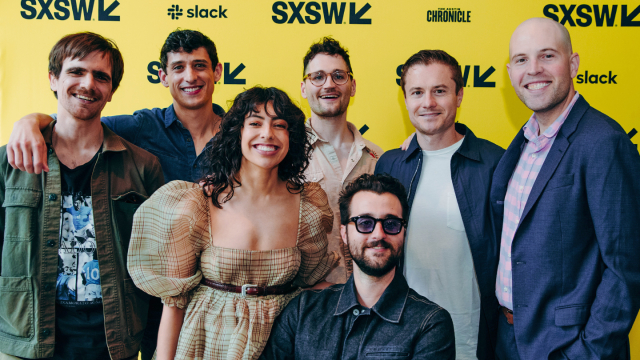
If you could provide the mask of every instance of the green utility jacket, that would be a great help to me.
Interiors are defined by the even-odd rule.
[[[37,175],[13,169],[7,162],[6,147],[0,148],[0,223],[2,236],[0,243],[2,254],[0,265],[0,352],[27,358],[45,358],[53,356],[55,343],[55,302],[61,217],[61,178],[59,161],[51,145],[54,122],[42,132],[48,148],[48,160],[49,172]],[[148,295],[136,288],[126,269],[126,261],[134,213],[140,204],[164,183],[161,167],[156,157],[117,136],[103,124],[104,140],[91,176],[91,188],[94,222],[99,263],[107,344],[112,359],[131,357],[138,353],[140,343],[147,321]]]

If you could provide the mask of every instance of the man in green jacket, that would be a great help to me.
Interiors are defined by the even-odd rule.
[[[64,36],[53,48],[49,56],[49,73],[50,85],[58,101],[58,119],[42,131],[48,150],[48,174],[31,174],[14,169],[8,164],[5,146],[0,149],[0,216],[2,256],[0,262],[0,352],[24,358],[87,359],[136,359],[146,322],[148,297],[135,287],[126,270],[126,259],[133,215],[138,206],[164,183],[161,167],[156,157],[117,136],[100,122],[100,113],[117,88],[123,75],[123,58],[113,42],[94,33],[80,33]]]

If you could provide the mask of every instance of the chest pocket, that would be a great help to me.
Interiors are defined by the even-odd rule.
[[[463,222],[459,208],[455,192],[451,191],[447,191],[447,226],[452,229],[459,231],[465,231]]]
[[[366,348],[364,352],[366,358],[371,359],[381,360],[386,359],[411,359],[411,351],[406,348],[398,346],[372,346]]]
[[[324,174],[321,169],[316,162],[312,159],[310,162],[309,166],[306,170],[304,174],[306,178],[306,182],[317,182],[321,184],[322,186],[322,182],[324,178]]]

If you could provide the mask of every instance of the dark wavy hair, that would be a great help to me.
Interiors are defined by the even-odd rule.
[[[314,59],[316,55],[321,54],[332,55],[338,55],[342,57],[346,64],[348,68],[349,72],[353,73],[348,52],[338,41],[329,36],[323,38],[318,42],[312,44],[308,51],[305,55],[303,59],[303,75],[305,77],[308,63]]]
[[[397,197],[401,205],[403,219],[408,220],[409,212],[409,208],[406,190],[400,181],[386,174],[373,175],[371,174],[362,174],[347,186],[341,193],[339,198],[340,220],[342,225],[347,225],[351,216],[350,209],[351,200],[356,193],[363,191],[368,191],[376,193],[380,195],[384,193],[389,193]]]
[[[191,53],[201,47],[204,47],[210,58],[212,64],[212,68],[215,69],[219,61],[216,46],[212,40],[201,32],[194,30],[184,30],[179,28],[168,35],[161,49],[160,56],[160,60],[162,69],[166,73],[167,69],[168,53],[171,52],[178,52],[183,51],[187,53]]]
[[[238,177],[243,155],[241,148],[241,134],[247,114],[258,112],[260,106],[266,107],[268,103],[272,103],[273,108],[278,118],[285,120],[288,124],[289,138],[289,150],[282,162],[278,166],[278,177],[282,180],[287,182],[287,189],[293,193],[301,191],[304,185],[305,179],[303,173],[309,164],[309,160],[312,150],[308,132],[304,123],[305,116],[301,109],[295,105],[285,92],[276,88],[256,86],[237,95],[231,107],[221,121],[220,130],[214,137],[212,146],[206,155],[207,170],[208,175],[203,179],[203,191],[206,197],[211,197],[214,206],[219,208],[233,197],[235,188],[242,185]],[[220,201],[219,196],[228,189],[229,193]]]

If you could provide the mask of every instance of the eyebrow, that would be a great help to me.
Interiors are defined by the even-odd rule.
[[[553,48],[546,48],[539,50],[536,52],[541,53],[549,51],[556,53],[560,53],[559,51]],[[526,56],[526,54],[524,53],[519,53],[512,56],[511,59],[513,59],[520,56]]]
[[[97,70],[93,70],[92,73],[94,76],[98,75],[105,78],[110,80],[111,78],[110,74],[107,73],[102,71]],[[71,67],[66,70],[66,73],[69,73],[77,71],[87,72],[87,69],[86,69],[82,67]]]

